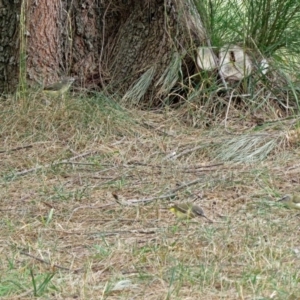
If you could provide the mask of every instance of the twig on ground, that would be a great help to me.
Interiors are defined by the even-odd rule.
[[[175,137],[175,135],[169,133],[161,130],[157,128],[156,128],[152,125],[146,122],[143,122],[143,123],[139,125],[143,126],[149,130],[150,129],[152,129],[158,132],[158,133],[162,135],[166,135],[171,137]]]
[[[195,148],[185,150],[182,152],[176,155],[174,155],[170,158],[169,159],[169,160],[173,160],[177,159],[182,156],[188,154],[192,152],[194,152],[200,149],[202,149],[208,146],[206,145],[208,144],[204,143],[202,145],[194,147]],[[169,158],[164,158],[167,159]]]
[[[151,202],[155,200],[159,200],[168,198],[172,198],[177,196],[177,191],[178,191],[184,188],[198,183],[204,180],[203,179],[202,177],[201,179],[199,179],[185,183],[172,190],[168,193],[160,196],[153,197],[141,199],[135,199],[123,200],[119,199],[118,195],[114,194],[113,195],[117,202],[122,205],[134,205],[138,203],[142,203]]]
[[[82,270],[82,268],[73,270],[69,268],[63,267],[56,264],[52,265],[51,263],[47,261],[32,255],[24,251],[20,251],[20,254],[27,256],[36,260],[43,263],[53,266],[55,268],[56,268],[64,270],[73,272],[77,272],[81,270]]]
[[[22,176],[35,171],[39,170],[43,168],[49,168],[49,167],[58,165],[64,163],[69,163],[69,162],[79,158],[85,157],[92,154],[98,152],[96,151],[90,151],[83,153],[73,157],[57,162],[51,163],[53,164],[48,164],[25,170],[21,171],[15,173],[14,176]]]
[[[177,193],[174,193],[170,192],[170,193],[155,197],[146,198],[142,199],[132,199],[126,200],[126,204],[125,201],[123,201],[120,203],[123,205],[133,205],[137,203],[140,203],[151,202],[155,200],[159,200],[168,198],[172,198],[177,196]]]
[[[72,219],[73,215],[77,210],[84,209],[102,209],[102,208],[114,205],[114,203],[109,203],[111,204],[101,205],[103,206],[98,206],[88,205],[80,206],[74,209],[73,210],[70,217],[69,216],[68,222]]]
[[[3,153],[16,151],[24,149],[28,149],[33,147],[33,145],[25,145],[27,146],[22,146],[6,150],[0,150],[0,153]]]

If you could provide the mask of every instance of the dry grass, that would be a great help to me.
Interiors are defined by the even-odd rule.
[[[1,271],[0,299],[34,299],[34,293],[46,299],[299,299],[300,258],[299,219],[295,211],[284,208],[274,200],[284,192],[294,192],[299,183],[298,149],[282,143],[263,160],[250,163],[221,161],[214,158],[225,142],[233,137],[219,126],[206,131],[185,126],[171,111],[155,113],[122,109],[101,95],[91,100],[79,99],[52,100],[51,105],[44,105],[39,96],[1,102],[0,138],[1,206],[0,259]],[[195,201],[215,223],[211,224],[202,219],[185,223],[177,221],[167,209],[171,201]],[[140,200],[174,193],[178,189],[175,197],[144,202]],[[283,124],[278,132],[286,142],[284,131],[291,128]]]

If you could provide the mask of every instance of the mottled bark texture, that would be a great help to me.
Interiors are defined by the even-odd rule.
[[[64,76],[76,76],[80,79],[75,83],[90,89],[102,89],[122,95],[125,100],[138,102],[164,98],[177,83],[190,73],[191,69],[195,66],[193,56],[196,52],[196,47],[205,43],[205,35],[199,15],[192,0],[149,0],[145,1],[137,0],[57,0],[45,1],[27,0],[26,5],[26,29],[28,33],[26,45],[27,69],[27,78],[30,83],[49,84]]]
[[[164,97],[172,88],[176,83],[179,74],[186,76],[191,68],[190,64],[194,64],[190,56],[197,45],[203,44],[205,36],[200,18],[192,0],[176,0],[170,1],[152,0],[146,1],[133,0],[129,1],[123,1],[123,5],[118,7],[118,15],[116,16],[119,21],[119,25],[112,35],[109,35],[111,26],[103,28],[106,33],[105,38],[110,38],[102,41],[104,46],[104,52],[107,58],[105,61],[101,60],[101,64],[110,76],[109,81],[115,89],[119,90],[121,94],[126,93],[125,96],[129,101],[138,102],[146,97],[147,103],[150,98]],[[101,17],[109,24],[114,21],[103,14]],[[113,10],[108,6],[106,6],[107,12]]]
[[[60,0],[42,1],[36,1],[32,0],[27,2],[26,15],[26,20],[28,33],[26,55],[27,53],[27,78],[30,83],[38,83],[42,85],[53,83],[62,77],[68,75],[71,65],[71,58],[70,54],[72,50],[72,35],[69,11],[69,8],[66,2]]]
[[[33,82],[37,82],[41,84],[47,84],[52,83],[66,76],[75,76],[80,79],[76,82],[83,84],[89,82],[91,87],[91,79],[96,78],[99,84],[100,65],[99,60],[100,50],[102,46],[100,41],[102,35],[101,26],[101,4],[102,0],[66,0],[32,1],[28,7],[27,16],[30,39],[28,39],[27,56],[28,79]]]
[[[20,44],[19,33],[20,27],[19,27],[21,11],[21,0],[17,1],[4,0],[0,0],[0,93],[6,93],[13,92],[16,88],[18,83],[19,67],[20,59],[19,54]]]

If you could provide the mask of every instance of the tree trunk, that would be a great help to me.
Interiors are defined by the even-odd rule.
[[[89,0],[83,1],[77,0],[67,1],[56,0],[52,1],[43,1],[33,2],[29,8],[28,15],[29,25],[31,38],[28,42],[28,76],[30,80],[37,81],[44,84],[52,83],[56,81],[61,77],[75,75],[80,79],[82,84],[88,82],[95,77],[99,80],[99,76],[101,72],[99,61],[99,56],[101,49],[101,42],[102,30],[100,25],[101,1]]]
[[[103,41],[105,52],[109,55],[105,67],[108,71],[110,78],[109,83],[122,94],[126,93],[122,99],[136,103],[144,99],[148,102],[165,97],[181,78],[179,78],[179,74],[183,71],[183,77],[188,75],[194,68],[194,55],[195,45],[202,44],[205,37],[202,25],[200,21],[200,17],[194,6],[193,1],[185,0],[163,1],[159,0],[145,1],[135,1],[126,1],[120,10],[120,15],[123,16],[119,29],[113,37],[110,42]]]
[[[28,3],[26,18],[26,23],[29,34],[27,41],[26,54],[27,52],[27,78],[30,83],[37,83],[41,85],[46,85],[55,82],[61,77],[66,76],[70,71],[72,62],[70,54],[72,50],[72,36],[68,3],[65,1],[56,0],[48,1],[35,1],[31,0]]]
[[[21,4],[22,0],[16,1],[2,0],[0,3],[0,47],[0,93],[7,93],[15,91],[17,87],[19,75],[20,60],[19,51],[20,46],[19,39],[20,28]]]
[[[80,79],[76,84],[91,89],[103,89],[123,96],[123,100],[134,103],[154,101],[164,99],[175,85],[195,70],[195,63],[196,47],[205,43],[206,35],[199,15],[192,0],[113,0],[109,1],[93,0],[70,0],[36,1],[32,0],[27,2],[26,15],[26,26],[28,33],[26,46],[27,68],[26,73],[28,81],[32,84],[49,84],[64,76],[76,76]],[[12,71],[9,78],[14,77]]]

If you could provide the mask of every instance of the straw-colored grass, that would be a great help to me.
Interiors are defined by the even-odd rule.
[[[299,183],[299,152],[295,146],[297,135],[292,144],[285,133],[291,131],[291,124],[280,123],[280,129],[272,125],[268,128],[268,144],[273,136],[279,147],[268,148],[266,156],[260,155],[246,163],[228,156],[225,160],[216,154],[225,152],[223,145],[228,145],[229,151],[245,151],[245,158],[254,148],[243,147],[245,139],[241,134],[241,147],[232,147],[239,137],[227,133],[233,123],[227,123],[227,129],[217,125],[208,130],[187,127],[174,112],[166,110],[158,113],[124,109],[114,104],[113,100],[100,95],[92,99],[81,98],[51,99],[45,102],[39,95],[1,101],[0,152],[1,193],[0,262],[1,268],[0,299],[29,299],[38,296],[47,299],[299,299],[300,258],[299,219],[297,212],[286,208],[276,201],[281,194],[295,191]],[[204,218],[180,223],[167,209],[171,201],[193,201],[202,207],[208,217],[215,222],[209,224]],[[263,139],[258,141],[257,135],[253,146],[265,151]],[[253,133],[250,125],[247,134]]]

